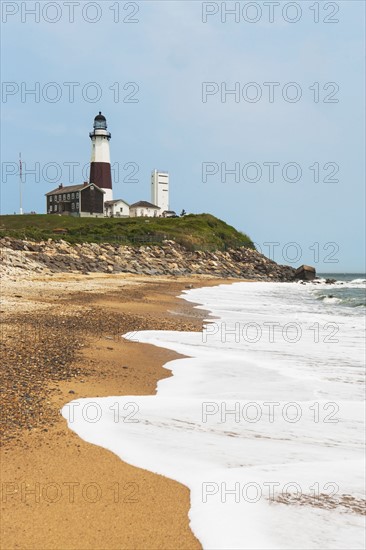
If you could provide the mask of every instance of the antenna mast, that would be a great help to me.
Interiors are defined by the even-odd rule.
[[[21,153],[19,153],[19,195],[20,203],[19,214],[21,215],[23,214],[22,201],[22,168]]]

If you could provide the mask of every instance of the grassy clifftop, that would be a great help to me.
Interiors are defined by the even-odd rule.
[[[157,244],[166,239],[173,240],[190,250],[222,250],[243,246],[254,249],[253,243],[249,237],[223,221],[209,214],[203,214],[195,215],[191,214],[183,217],[171,218],[81,218],[51,215],[10,215],[0,216],[0,236],[6,236],[37,241],[45,240],[51,238],[55,240],[62,239],[71,243],[94,242],[113,242],[132,245],[145,245],[149,243]]]

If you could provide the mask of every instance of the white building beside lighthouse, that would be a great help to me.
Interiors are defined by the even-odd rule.
[[[89,133],[92,143],[90,173],[89,183],[92,183],[104,191],[104,201],[112,201],[113,199],[112,183],[110,157],[110,151],[109,142],[111,138],[111,134],[107,130],[107,124],[106,119],[100,111],[94,120],[93,131]]]
[[[169,211],[169,173],[165,171],[159,171],[155,169],[152,171],[151,178],[151,203],[159,207],[161,214],[166,211]]]

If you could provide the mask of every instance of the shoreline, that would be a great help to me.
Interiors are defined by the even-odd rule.
[[[63,405],[77,398],[122,395],[155,395],[158,381],[172,374],[162,366],[169,361],[183,356],[163,348],[122,340],[120,335],[131,330],[201,330],[206,311],[194,309],[194,305],[176,297],[186,288],[229,284],[238,280],[197,277],[182,278],[103,275],[81,276],[76,274],[36,278],[31,281],[4,282],[2,310],[5,314],[2,335],[2,346],[14,353],[20,341],[13,324],[26,319],[20,337],[27,348],[15,361],[30,355],[34,364],[24,367],[24,361],[8,374],[5,404],[9,409],[4,421],[9,421],[13,439],[3,438],[2,461],[2,519],[1,548],[47,549],[148,548],[202,548],[189,527],[190,494],[186,487],[169,479],[129,465],[108,450],[86,443],[69,429],[59,411]],[[66,361],[41,373],[43,365],[37,365],[37,351],[49,347],[54,355],[54,344],[60,358],[66,357]],[[18,386],[25,383],[26,397],[14,407],[14,398],[19,397],[16,389],[8,386],[15,380]],[[28,424],[24,424],[24,415],[18,415],[18,409],[29,407]],[[75,350],[64,349],[72,344]]]

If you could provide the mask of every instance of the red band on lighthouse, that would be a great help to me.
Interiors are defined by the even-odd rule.
[[[102,189],[112,189],[111,168],[110,163],[96,162],[91,162],[90,167],[90,183],[93,183]]]

